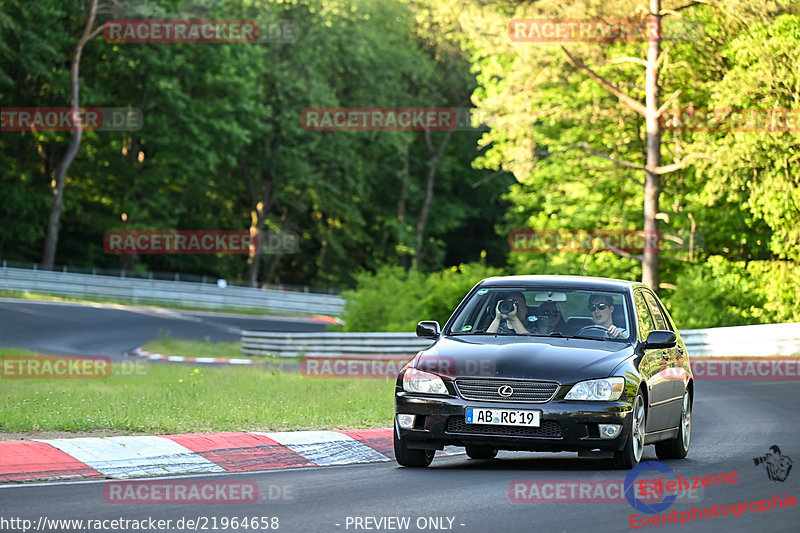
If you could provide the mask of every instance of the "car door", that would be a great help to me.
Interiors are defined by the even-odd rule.
[[[667,405],[671,399],[669,388],[667,360],[663,358],[662,349],[643,349],[639,367],[639,371],[647,382],[648,412],[645,431],[649,433],[667,429],[669,422]],[[637,289],[634,293],[634,306],[637,322],[637,335],[640,342],[644,342],[651,331],[657,329],[654,321],[641,289]]]
[[[666,407],[667,415],[670,427],[677,427],[682,411],[682,400],[685,387],[685,373],[680,371],[683,370],[684,348],[682,343],[679,339],[674,347],[662,350],[662,357],[666,359],[666,368],[668,369],[666,377],[668,382],[667,390],[669,397]],[[657,329],[672,331],[679,337],[678,333],[674,329],[656,296],[649,291],[643,289],[643,294],[654,319]]]
[[[684,390],[689,380],[692,379],[692,374],[688,351],[678,329],[666,308],[656,295],[656,300],[659,305],[661,312],[667,323],[671,331],[675,331],[677,338],[678,360],[674,362],[673,366],[677,372],[683,377],[684,385]]]

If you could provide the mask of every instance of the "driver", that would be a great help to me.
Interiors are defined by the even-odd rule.
[[[496,302],[494,319],[486,330],[487,333],[494,333],[507,334],[511,333],[522,334],[528,334],[530,333],[524,325],[523,321],[527,320],[527,304],[524,295],[519,291],[508,294],[507,298],[513,298],[516,303],[515,311],[510,314],[501,314],[499,310],[499,305],[506,298],[501,298]]]
[[[607,337],[612,338],[619,338],[628,336],[627,330],[619,328],[612,323],[613,312],[615,307],[613,304],[613,299],[610,295],[604,294],[592,294],[589,298],[589,309],[592,318],[596,326],[601,326],[605,328]]]

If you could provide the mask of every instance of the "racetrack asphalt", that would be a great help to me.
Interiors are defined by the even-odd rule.
[[[172,338],[191,341],[232,342],[239,341],[242,329],[281,331],[325,331],[325,324],[301,317],[266,317],[169,310],[144,307],[101,304],[92,304],[6,299],[0,299],[0,347],[22,348],[48,355],[86,355],[118,358],[133,349],[158,338],[161,333],[168,332]]]
[[[179,480],[254,483],[259,487],[257,503],[233,504],[220,500],[201,504],[179,503],[118,504],[107,500],[109,483],[130,483],[104,480],[0,485],[0,532],[22,531],[19,521],[15,526],[8,519],[27,519],[37,526],[40,519],[126,520],[171,519],[171,526],[160,531],[266,531],[261,520],[258,529],[229,526],[231,518],[278,517],[278,531],[303,532],[381,531],[540,532],[631,531],[631,515],[654,516],[634,509],[627,501],[608,503],[579,503],[561,500],[547,503],[512,502],[509,490],[517,480],[592,480],[623,481],[629,472],[609,469],[606,460],[576,458],[576,454],[501,452],[494,461],[472,460],[463,455],[436,458],[429,469],[409,469],[390,462],[193,476],[181,476]],[[797,381],[713,380],[696,382],[691,449],[686,460],[663,461],[664,465],[684,478],[737,472],[737,483],[703,488],[687,500],[679,500],[657,515],[701,509],[771,499],[772,495],[800,498],[800,470],[790,470],[784,481],[770,480],[763,465],[756,465],[754,459],[765,456],[771,446],[778,445],[784,456],[800,461],[800,388]],[[201,323],[134,312],[116,316],[111,310],[94,311],[23,306],[24,311],[3,301],[0,310],[0,337],[4,344],[23,335],[34,341],[40,336],[18,329],[29,327],[32,320],[43,321],[41,330],[54,315],[68,315],[42,342],[55,347],[61,333],[67,338],[63,345],[71,350],[92,347],[108,355],[111,348],[122,351],[148,340],[127,335],[125,323],[98,316],[108,312],[115,318],[142,316],[138,330],[157,334],[159,326],[190,322],[196,325],[185,334],[193,335],[207,327]],[[797,531],[800,523],[800,506],[763,511],[749,510],[745,514],[695,519],[684,524],[650,525],[647,530],[700,532],[711,531],[756,531],[760,533]],[[113,529],[109,521],[101,528],[50,527],[46,532],[87,531],[145,531],[149,529]],[[4,321],[9,311],[27,315],[12,328]],[[375,525],[389,517],[409,517],[409,527],[403,528],[395,521]],[[175,527],[181,519],[200,521],[197,528]],[[656,460],[653,445],[645,448],[645,461]],[[662,474],[642,471],[639,478],[655,478]],[[129,344],[108,340],[121,333]],[[153,479],[153,484],[171,479],[162,477]],[[638,521],[636,531],[646,529]],[[109,328],[108,338],[100,328]]]
[[[219,527],[225,518],[279,517],[279,531],[304,532],[375,531],[543,532],[630,531],[630,515],[653,516],[635,509],[626,501],[610,503],[579,503],[564,501],[545,503],[520,503],[511,500],[509,489],[516,480],[624,480],[628,472],[608,469],[607,461],[577,458],[576,454],[501,452],[495,461],[472,460],[463,455],[436,458],[429,469],[408,469],[392,463],[380,463],[180,477],[181,480],[257,484],[259,497],[254,504],[232,504],[221,500],[201,504],[177,503],[120,504],[107,501],[107,484],[120,481],[57,482],[0,486],[0,518],[48,519],[137,520],[152,518],[174,521],[165,531],[184,531],[173,527],[181,519],[206,520],[209,532],[215,518],[219,531],[253,531],[241,528]],[[778,445],[784,457],[800,458],[800,415],[797,409],[800,391],[795,382],[743,381],[704,381],[697,384],[690,453],[686,459],[662,462],[671,470],[685,478],[737,472],[737,483],[702,488],[686,499],[679,500],[657,515],[722,506],[770,499],[774,495],[800,496],[800,471],[791,471],[784,481],[770,481],[763,465],[755,465],[753,459],[764,455],[772,445]],[[796,531],[800,520],[799,506],[727,516],[704,518],[682,524],[648,526],[657,531],[756,531],[760,533]],[[355,527],[355,517],[410,517],[410,527],[403,529],[373,528]],[[438,529],[430,528],[429,517],[446,517]],[[645,460],[657,460],[652,445],[645,448]],[[662,474],[652,471],[640,473],[640,479],[656,478]],[[152,483],[168,481],[172,478],[155,478]],[[80,531],[76,529],[50,529],[46,531]]]

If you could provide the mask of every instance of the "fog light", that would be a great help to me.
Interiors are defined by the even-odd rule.
[[[619,435],[622,426],[619,424],[599,424],[599,431],[601,438],[614,438]]]
[[[415,415],[403,414],[398,414],[397,416],[398,424],[401,428],[405,429],[409,429],[413,428],[415,421]]]

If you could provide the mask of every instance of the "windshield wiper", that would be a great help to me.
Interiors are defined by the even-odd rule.
[[[608,340],[626,342],[628,342],[627,337],[618,338],[614,337],[594,337],[588,336],[574,335],[567,338],[585,339],[588,340],[604,340],[602,341]]]

